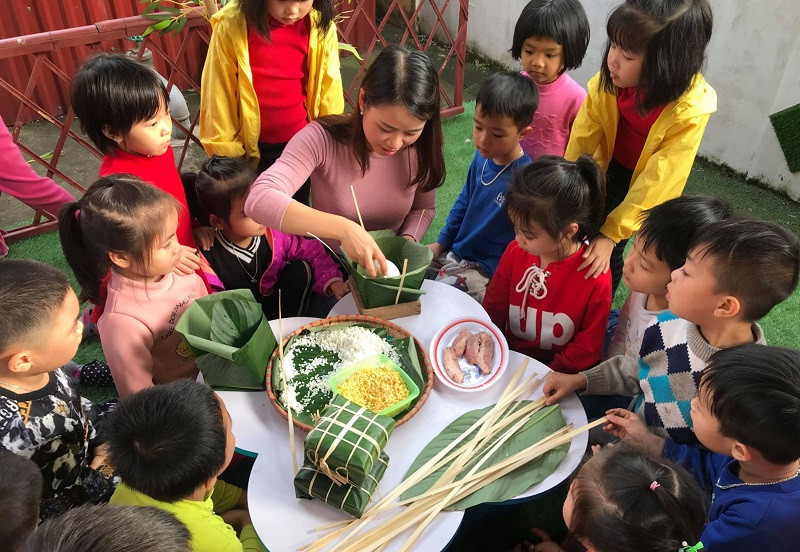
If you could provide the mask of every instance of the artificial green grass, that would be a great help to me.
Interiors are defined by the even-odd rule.
[[[770,119],[790,171],[795,172],[800,171],[800,104],[798,104],[771,115]]]

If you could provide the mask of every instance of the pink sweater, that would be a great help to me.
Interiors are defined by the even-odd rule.
[[[182,338],[175,330],[178,319],[194,300],[208,294],[201,278],[195,274],[181,276],[171,273],[154,283],[137,282],[120,275],[112,270],[104,311],[97,324],[102,346],[120,397],[125,397],[137,391],[159,383],[166,383],[181,378],[195,378],[198,372],[193,358]]]
[[[370,155],[368,172],[363,176],[350,147],[335,141],[316,121],[306,126],[289,141],[281,157],[268,169],[259,176],[252,187],[245,205],[245,213],[255,220],[271,228],[280,229],[285,212],[292,200],[292,196],[310,176],[312,205],[317,210],[342,216],[356,222],[358,218],[349,185],[354,187],[363,221],[368,230],[393,229],[397,235],[411,234],[418,242],[428,229],[435,212],[435,190],[420,193],[416,186],[408,187],[416,167],[416,155],[413,147],[404,148],[393,156]],[[338,242],[326,240],[333,247],[338,247]]]
[[[522,149],[530,156],[533,161],[544,155],[550,155],[563,156],[569,139],[572,124],[586,96],[586,91],[567,74],[563,73],[552,83],[545,85],[536,84],[539,94],[539,104],[533,118],[532,131],[521,140]],[[529,76],[523,70],[522,75]]]
[[[57,217],[63,205],[74,200],[73,196],[67,191],[59,186],[50,178],[39,176],[23,158],[2,118],[0,118],[0,182],[0,192],[8,194],[18,199],[34,209],[39,209]],[[0,234],[0,257],[6,254],[7,248],[4,240]]]

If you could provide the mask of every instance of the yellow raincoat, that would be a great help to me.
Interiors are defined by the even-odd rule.
[[[629,238],[640,226],[639,217],[642,211],[681,195],[691,169],[709,117],[717,108],[717,94],[705,81],[699,72],[687,91],[680,97],[666,106],[651,128],[633,174],[629,190],[623,202],[609,214],[600,232],[615,242]],[[573,124],[564,158],[574,161],[583,153],[591,154],[599,165],[606,171],[613,154],[619,115],[616,95],[600,88],[598,72],[588,83],[588,95]]]
[[[255,164],[260,156],[258,142],[261,129],[259,107],[254,87],[249,59],[246,21],[233,0],[211,18],[212,34],[202,76],[199,129],[199,138],[207,153],[233,157],[245,157]],[[338,51],[338,39],[335,23],[331,25],[322,38],[318,31],[319,12],[312,9],[309,43],[306,91],[306,107],[310,122],[323,115],[343,113],[344,101]]]

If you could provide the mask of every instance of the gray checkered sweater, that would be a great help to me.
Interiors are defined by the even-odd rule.
[[[656,316],[643,333],[640,347],[629,347],[624,355],[613,357],[582,373],[588,380],[587,395],[629,395],[635,397],[634,410],[645,422],[652,432],[681,444],[695,445],[699,443],[693,432],[690,414],[690,403],[696,394],[701,374],[712,354],[719,350],[708,343],[695,325],[677,317],[668,310]],[[753,323],[753,332],[755,343],[766,344],[762,329],[757,323]]]

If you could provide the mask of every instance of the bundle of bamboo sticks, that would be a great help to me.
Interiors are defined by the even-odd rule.
[[[422,532],[442,510],[553,449],[569,442],[580,433],[605,422],[605,417],[575,430],[570,424],[508,458],[489,467],[482,466],[500,447],[526,424],[531,416],[544,407],[544,397],[521,407],[520,403],[541,383],[534,376],[517,385],[528,363],[526,358],[496,404],[468,429],[406,479],[366,512],[360,519],[347,522],[339,522],[316,528],[322,530],[334,529],[324,536],[300,549],[306,552],[319,552],[335,540],[340,539],[329,552],[363,552],[383,550],[391,540],[411,527],[416,528],[402,545],[401,551],[409,550]],[[403,493],[448,464],[447,469],[426,492],[407,500],[396,501]],[[376,515],[401,506],[408,506],[401,512],[379,524],[367,527]],[[463,469],[479,450],[488,447],[480,459],[459,479]]]

